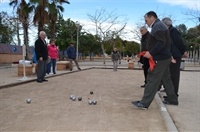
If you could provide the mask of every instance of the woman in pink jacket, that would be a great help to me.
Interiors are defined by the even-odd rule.
[[[53,69],[53,74],[56,74],[56,69],[55,71],[56,63],[56,62],[58,58],[58,50],[56,44],[55,46],[55,41],[54,40],[50,40],[50,43],[47,48],[48,48],[48,55],[51,59],[50,65],[46,68],[48,68],[47,71],[48,71],[47,74],[51,72],[51,64],[53,68],[52,71]]]

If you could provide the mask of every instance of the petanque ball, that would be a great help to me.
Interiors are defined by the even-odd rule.
[[[70,99],[72,99],[74,96],[75,95],[70,95]]]
[[[92,101],[90,99],[88,102],[89,105],[92,105]]]
[[[72,101],[75,101],[76,99],[76,97],[74,95],[72,98]]]
[[[78,97],[78,101],[81,101],[82,99],[82,97]]]
[[[31,103],[31,99],[27,99],[26,101],[29,105]]]
[[[98,101],[94,100],[91,102],[95,105],[98,103],[96,102]]]

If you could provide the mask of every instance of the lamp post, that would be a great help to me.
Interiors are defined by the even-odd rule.
[[[1,43],[2,36],[1,34],[0,37],[0,41]]]
[[[192,63],[193,55],[193,48],[192,50],[193,46],[190,46],[191,51],[190,54],[191,61]]]
[[[76,55],[77,61],[79,56],[78,54],[78,50],[79,40],[79,27],[80,25],[78,21],[76,21],[77,33],[77,42],[76,51]]]

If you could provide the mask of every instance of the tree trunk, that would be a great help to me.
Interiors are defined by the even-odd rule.
[[[103,54],[103,64],[105,64],[105,51],[103,43],[101,43],[101,46]]]
[[[24,44],[26,47],[25,52],[26,50],[25,59],[26,60],[28,60],[29,59],[28,54],[28,27],[26,23],[24,25],[23,23],[24,36]]]
[[[21,41],[19,33],[19,23],[17,18],[16,21],[17,19],[16,24],[17,32],[17,36],[18,44],[16,45],[21,46]]]

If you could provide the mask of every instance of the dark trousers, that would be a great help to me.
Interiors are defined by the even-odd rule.
[[[143,58],[143,66],[142,66],[144,74],[145,80],[144,82],[146,85],[147,81],[147,77],[149,66],[149,62],[148,58]]]
[[[171,63],[170,66],[171,77],[174,87],[175,93],[178,97],[179,84],[180,76],[180,72],[181,58],[174,58],[176,61],[176,63]]]
[[[43,61],[37,60],[38,62],[38,67],[37,76],[37,80],[42,80],[40,81],[44,80],[44,79],[46,72],[46,62],[48,61],[44,60]]]
[[[177,101],[177,97],[174,91],[173,83],[172,83],[171,79],[169,66],[171,61],[171,58],[163,60],[161,60],[157,61],[156,65],[154,69],[155,70],[150,71],[149,69],[147,77],[147,83],[144,90],[144,94],[142,98],[141,102],[145,107],[149,107],[155,96],[155,94],[156,94],[161,81],[165,85],[166,93],[168,97],[168,101],[178,102]]]
[[[51,62],[50,62],[46,64],[46,72],[48,75],[51,71]]]
[[[73,68],[72,61],[74,61],[77,68],[80,68],[78,63],[76,59],[73,59],[69,58],[70,63],[69,66],[70,70],[74,69]]]

